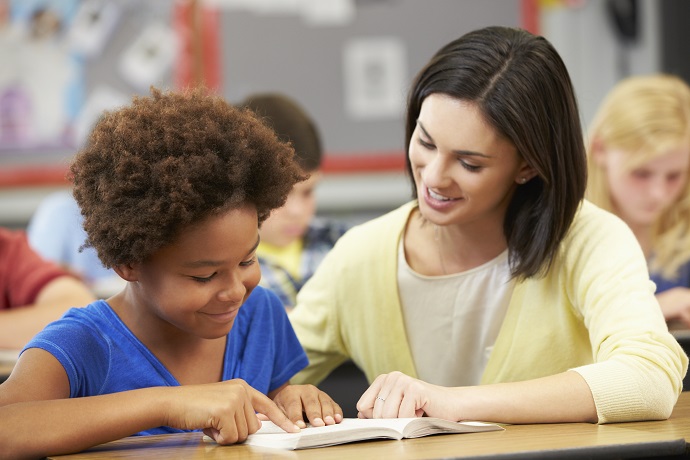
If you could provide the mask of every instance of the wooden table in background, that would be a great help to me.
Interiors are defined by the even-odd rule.
[[[62,460],[72,459],[77,460],[117,458],[183,459],[294,459],[298,460],[356,458],[360,460],[387,458],[406,459],[499,457],[506,459],[557,458],[566,459],[587,458],[594,459],[617,458],[654,458],[685,455],[687,451],[686,439],[690,439],[690,393],[682,393],[671,419],[663,421],[597,425],[580,423],[506,426],[506,431],[433,436],[399,441],[370,441],[316,449],[295,451],[251,447],[243,445],[219,446],[212,442],[204,441],[201,433],[192,433],[143,437],[132,437],[95,447],[79,454],[49,457]]]

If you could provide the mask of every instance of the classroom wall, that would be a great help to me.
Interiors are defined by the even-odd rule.
[[[334,19],[321,11],[322,16],[307,17],[288,8],[278,11],[259,11],[255,7],[276,2],[251,2],[235,0],[215,0],[220,9],[222,93],[231,102],[239,101],[251,92],[273,90],[285,92],[300,101],[318,120],[327,154],[351,158],[402,155],[404,95],[414,74],[439,47],[469,30],[491,24],[518,26],[526,24],[525,5],[543,5],[537,26],[562,54],[572,76],[586,127],[603,95],[626,73],[646,73],[660,70],[660,14],[657,0],[640,0],[640,36],[634,44],[623,46],[617,38],[606,9],[607,0],[555,0],[548,2],[527,0],[353,0],[354,11],[348,16]],[[391,209],[409,198],[410,188],[398,162],[391,162],[395,166],[370,172],[362,171],[343,173],[330,170],[316,194],[320,213],[343,216],[352,220],[363,220]],[[118,73],[118,59],[145,26],[153,21],[171,22],[172,0],[160,0],[144,3],[132,0],[118,0],[122,15],[101,56],[86,63],[85,87],[87,94],[105,86],[126,95],[147,92],[130,84]],[[61,185],[22,186],[0,187],[0,225],[24,226],[41,199]],[[73,152],[69,150],[39,151],[5,152],[0,156],[0,172],[21,165],[65,164]],[[168,72],[154,84],[164,87],[172,86],[173,76]],[[371,93],[364,104],[357,97],[377,89],[377,82],[383,93]],[[381,67],[366,67],[367,59],[386,63]],[[355,61],[355,72],[347,66]],[[300,3],[287,1],[285,6]]]

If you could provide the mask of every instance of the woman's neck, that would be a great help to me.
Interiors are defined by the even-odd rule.
[[[497,257],[508,247],[501,226],[488,224],[480,226],[462,225],[437,226],[425,220],[417,210],[409,220],[404,241],[406,258],[410,267],[419,273],[431,276],[438,276],[463,272],[482,265]]]

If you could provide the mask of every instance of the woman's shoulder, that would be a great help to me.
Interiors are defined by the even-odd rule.
[[[572,262],[580,260],[591,260],[604,265],[615,265],[623,260],[630,261],[630,257],[638,257],[638,251],[643,263],[645,261],[638,243],[631,229],[620,218],[584,199],[561,246],[560,254]]]
[[[601,208],[587,200],[583,200],[576,214],[567,237],[574,238],[586,237],[591,234],[614,235],[626,234],[627,235],[633,235],[627,224],[614,214]]]

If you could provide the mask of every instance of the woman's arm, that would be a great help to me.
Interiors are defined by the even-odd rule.
[[[597,422],[597,413],[591,393],[584,379],[577,372],[569,371],[551,376],[527,381],[476,386],[451,388],[433,385],[397,372],[380,375],[362,396],[357,405],[360,418],[412,417],[426,415],[455,421],[466,420],[477,420],[516,424],[529,423]]]

